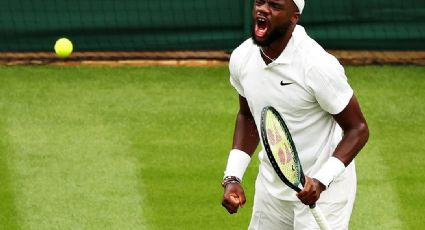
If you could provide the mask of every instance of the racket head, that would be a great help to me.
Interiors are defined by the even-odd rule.
[[[261,116],[261,138],[266,152],[272,166],[281,180],[288,186],[297,192],[301,191],[299,184],[304,185],[304,176],[295,145],[288,128],[282,117],[276,109],[270,106],[267,106],[263,108]]]

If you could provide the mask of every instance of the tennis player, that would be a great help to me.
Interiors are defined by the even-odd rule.
[[[263,149],[259,154],[259,172],[256,180],[253,212],[249,228],[253,230],[315,229],[319,228],[307,205],[317,203],[322,210],[332,229],[348,229],[356,192],[356,177],[354,159],[368,139],[369,134],[368,127],[352,89],[349,84],[343,68],[335,57],[326,52],[321,46],[308,36],[303,27],[297,24],[304,8],[305,0],[255,0],[253,8],[253,21],[252,36],[233,51],[229,64],[230,74],[230,82],[239,94],[239,111],[237,115],[232,148],[229,155],[222,185],[224,189],[222,204],[230,214],[235,213],[246,203],[244,190],[240,183],[253,154],[259,142],[259,132],[261,111],[264,106],[273,106],[281,113],[293,137],[306,177],[306,183],[302,191],[297,194],[280,180],[273,169]]]

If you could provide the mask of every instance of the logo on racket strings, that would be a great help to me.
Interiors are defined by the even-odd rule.
[[[277,129],[276,124],[273,124],[273,128],[271,128],[267,129],[267,135],[270,143],[273,149],[276,150],[277,147],[277,154],[280,162],[280,163],[284,165],[292,161],[292,156],[290,148],[288,146],[287,140],[283,138],[279,132],[279,129]],[[276,151],[272,151],[275,152],[276,152]]]

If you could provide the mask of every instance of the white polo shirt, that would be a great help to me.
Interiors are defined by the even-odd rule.
[[[252,39],[248,39],[232,52],[229,66],[231,83],[241,96],[245,97],[255,120],[259,134],[261,112],[264,107],[271,105],[279,111],[286,123],[292,135],[305,174],[310,177],[315,174],[331,155],[342,137],[342,130],[333,118],[331,114],[338,114],[346,107],[353,94],[353,90],[348,83],[344,70],[336,58],[326,52],[323,48],[307,35],[302,25],[296,27],[289,42],[280,56],[267,66],[261,56],[259,47],[254,44]],[[263,149],[259,154],[260,163],[258,179],[262,181],[268,191],[274,196],[283,200],[298,200],[294,191],[282,183],[274,171]],[[339,178],[336,178],[329,188],[321,196],[320,201],[333,201],[346,200],[348,196],[346,190],[355,180],[354,160]]]

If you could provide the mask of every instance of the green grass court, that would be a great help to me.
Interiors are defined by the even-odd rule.
[[[250,218],[257,157],[251,164],[245,176],[244,184],[249,199],[245,208],[236,215],[230,215],[220,206],[222,191],[220,184],[232,138],[237,102],[236,91],[228,84],[228,67],[82,67],[26,66],[7,67],[3,66],[0,71],[0,227],[7,230],[48,229],[140,229],[159,230],[176,229],[191,230],[226,229],[246,229]],[[350,229],[422,229],[424,224],[425,133],[425,67],[411,66],[369,66],[365,67],[346,67],[347,74],[361,104],[370,128],[370,141],[357,158],[358,194]]]

